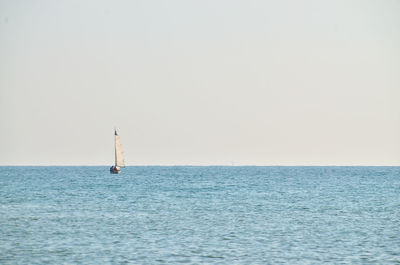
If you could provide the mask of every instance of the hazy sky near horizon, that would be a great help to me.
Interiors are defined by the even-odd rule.
[[[212,164],[293,165],[400,165],[400,0],[338,0],[270,1],[266,0],[138,1],[34,1],[0,0],[0,165],[111,165],[113,161],[113,126],[119,127],[127,165],[208,165]]]

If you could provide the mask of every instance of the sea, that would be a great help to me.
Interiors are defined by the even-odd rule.
[[[232,264],[400,264],[400,167],[309,167],[207,166],[135,166],[123,168],[120,175],[110,175],[108,166],[26,167],[4,167],[0,168],[0,264]]]

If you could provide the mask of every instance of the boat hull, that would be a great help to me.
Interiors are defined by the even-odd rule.
[[[113,174],[120,174],[121,170],[117,167],[113,166],[111,167],[110,168],[110,173]]]

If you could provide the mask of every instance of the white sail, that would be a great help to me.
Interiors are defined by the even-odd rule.
[[[120,138],[116,131],[115,132],[115,166],[118,167],[125,167],[125,162],[124,162],[122,146],[120,140]]]

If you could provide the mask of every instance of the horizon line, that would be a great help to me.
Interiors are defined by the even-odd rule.
[[[313,165],[313,164],[308,165],[300,164],[287,165],[285,164],[273,164],[269,165],[249,164],[238,165],[222,164],[206,164],[202,165],[188,164],[144,164],[142,165],[129,165],[124,167],[400,167],[400,164],[396,165],[378,165],[380,164],[375,165],[351,164],[317,164]],[[35,164],[22,164],[20,165],[0,165],[0,167],[108,167],[111,165],[94,165],[64,164],[66,165],[58,164],[41,165]]]

